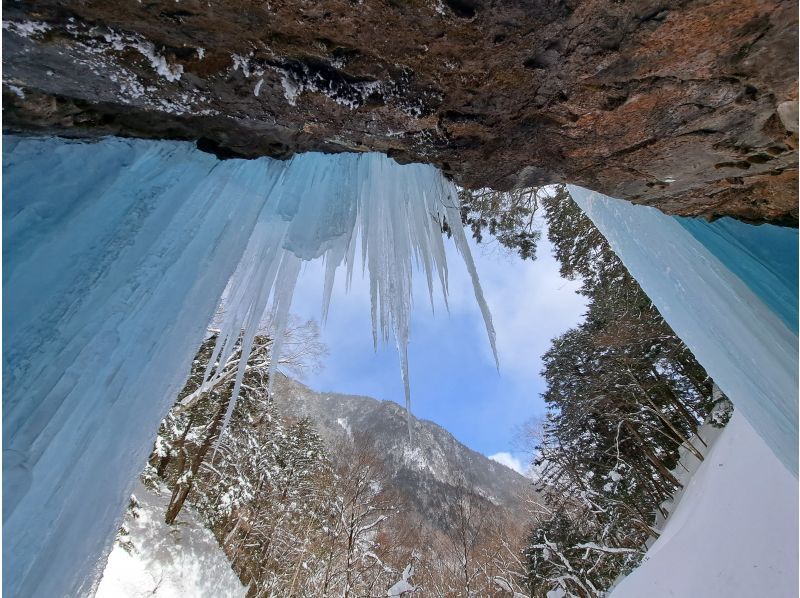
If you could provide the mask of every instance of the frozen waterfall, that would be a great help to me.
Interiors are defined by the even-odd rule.
[[[798,306],[797,269],[798,231],[768,225],[750,226],[727,218],[711,223],[700,220],[669,217],[653,208],[638,206],[570,185],[570,194],[599,229],[670,325],[686,344],[713,379],[790,471],[797,475],[798,461]]]
[[[400,165],[380,154],[299,155],[287,162],[266,159],[220,161],[187,143],[110,139],[89,143],[46,138],[4,138],[3,268],[5,342],[3,356],[4,592],[26,596],[78,596],[92,591],[136,476],[145,461],[158,424],[180,390],[206,328],[223,295],[226,307],[215,355],[223,361],[240,339],[246,351],[261,319],[268,316],[278,345],[302,262],[321,258],[326,265],[319,296],[326,316],[336,273],[341,269],[350,281],[358,262],[369,277],[373,342],[396,340],[406,401],[411,397],[407,353],[414,268],[425,276],[432,304],[435,286],[446,296],[448,278],[442,231],[445,221],[468,269],[493,351],[495,334],[462,226],[456,188],[429,165]],[[602,232],[675,331],[787,467],[797,472],[797,263],[797,232],[725,221],[712,224],[681,220],[572,186],[572,195]]]
[[[324,258],[327,272],[320,291],[326,314],[336,269],[343,265],[349,280],[359,259],[369,276],[374,341],[396,339],[407,402],[410,396],[407,353],[412,271],[416,265],[424,272],[432,299],[436,284],[446,296],[447,278],[442,225],[461,222],[457,191],[433,166],[400,165],[380,154],[300,155],[286,162],[267,159],[219,161],[188,143],[114,139],[85,143],[54,139],[5,137],[3,151],[3,266],[5,343],[3,355],[4,553],[4,591],[23,596],[75,596],[91,592],[100,572],[99,557],[108,550],[135,478],[146,460],[157,426],[179,392],[206,328],[224,292],[226,310],[216,351],[224,360],[243,330],[245,350],[265,313],[276,326],[275,339],[281,338],[302,261]],[[451,225],[452,237],[468,268],[493,350],[495,334],[462,227]]]

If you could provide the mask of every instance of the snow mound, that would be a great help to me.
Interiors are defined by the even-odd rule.
[[[126,515],[124,526],[130,534],[123,537],[130,547],[127,551],[119,542],[114,544],[95,598],[137,598],[141,596],[153,596],[161,598],[207,597],[230,598],[243,597],[246,591],[231,568],[228,560],[213,535],[202,523],[189,507],[185,506],[175,524],[170,526],[164,523],[164,516],[169,500],[169,493],[165,490],[160,496],[138,482],[134,493],[138,504],[135,518],[130,512]]]
[[[740,413],[735,413],[684,490],[660,537],[648,551],[643,562],[610,593],[611,598],[657,598],[664,597],[751,598],[757,596],[789,597],[798,595],[798,488],[796,479],[781,463]]]

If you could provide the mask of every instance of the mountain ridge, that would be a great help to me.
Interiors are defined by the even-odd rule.
[[[362,395],[315,391],[307,386],[282,374],[277,375],[273,396],[277,411],[290,418],[309,417],[328,447],[334,447],[345,439],[364,437],[368,445],[383,461],[386,475],[391,484],[407,498],[417,512],[438,527],[447,526],[445,509],[453,495],[465,489],[512,515],[522,513],[524,504],[533,494],[532,481],[507,466],[497,462],[463,444],[441,425],[412,415],[407,419],[406,410],[395,402]],[[407,431],[410,422],[411,439]]]

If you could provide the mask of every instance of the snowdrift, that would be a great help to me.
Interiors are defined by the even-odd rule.
[[[611,592],[610,598],[632,598],[691,597],[716,598],[789,597],[798,595],[798,482],[786,469],[741,414],[735,413],[685,488],[661,535],[648,551],[643,562]]]
[[[95,598],[134,598],[140,596],[154,596],[158,598],[177,598],[211,596],[218,598],[243,598],[246,592],[213,534],[198,518],[189,506],[184,508],[174,525],[167,525],[164,520],[170,494],[165,488],[160,495],[137,482],[134,494],[138,506],[134,507],[135,517],[128,511],[123,524],[128,534],[123,537],[128,546],[127,550],[119,543],[115,544],[103,573]]]

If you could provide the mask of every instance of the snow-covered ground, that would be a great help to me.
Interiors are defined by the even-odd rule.
[[[128,552],[117,541],[110,555],[95,598],[137,598],[147,596],[166,598],[208,597],[221,598],[243,597],[246,590],[239,581],[213,535],[200,521],[188,505],[184,507],[175,525],[169,526],[164,523],[164,516],[169,499],[168,491],[159,496],[137,482],[135,496],[139,504],[134,518],[128,511],[124,524],[130,533],[126,538],[134,547]]]
[[[780,462],[740,413],[735,414],[685,488],[660,537],[649,550],[642,564],[611,592],[611,598],[659,598],[663,597],[742,598],[766,597],[779,598],[798,596],[798,481]]]

